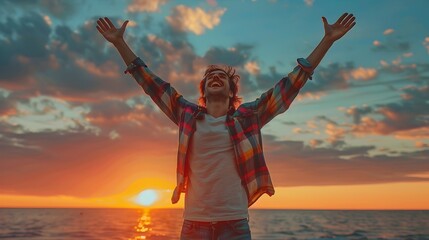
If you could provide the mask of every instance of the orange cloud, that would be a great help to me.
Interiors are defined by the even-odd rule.
[[[358,135],[362,135],[361,134],[365,135],[369,133],[376,134],[380,134],[384,135],[390,133],[391,129],[383,122],[375,120],[375,119],[368,116],[365,116],[361,118],[361,122],[358,124],[352,126],[352,132]]]
[[[299,101],[308,99],[311,100],[320,100],[324,95],[325,97],[326,93],[320,92],[301,92],[295,99]]]
[[[83,69],[92,74],[100,77],[113,78],[117,78],[119,77],[119,73],[120,71],[118,66],[112,62],[107,62],[102,65],[98,67],[93,63],[81,58],[79,58],[75,60],[77,66],[81,67]]]
[[[314,148],[321,145],[322,143],[323,145],[323,141],[318,139],[311,139],[309,143],[310,146]]]
[[[47,25],[48,24],[50,27],[52,25],[52,21],[48,15],[44,15],[46,16],[43,16],[43,18]]]
[[[395,137],[399,139],[408,139],[412,140],[421,139],[429,139],[429,127],[425,126],[423,127],[406,130],[400,131],[395,132]],[[424,146],[424,145],[415,143],[417,147],[419,147]]]
[[[376,47],[381,45],[380,41],[376,40],[374,40],[373,43],[374,47],[375,45]]]
[[[166,17],[168,23],[174,28],[178,30],[192,32],[197,35],[203,34],[206,29],[212,29],[220,23],[220,17],[225,13],[226,9],[219,9],[211,12],[207,12],[202,9],[198,7],[194,8],[190,8],[183,5],[179,5],[174,8],[171,16]]]
[[[394,30],[390,28],[388,29],[386,29],[383,33],[384,35],[388,35],[394,32]]]
[[[350,72],[351,77],[352,77],[357,80],[367,80],[374,79],[377,75],[378,74],[376,69],[374,68],[366,68],[360,67],[356,69],[355,69]]]
[[[129,6],[128,4],[127,11],[130,12],[157,12],[159,11],[161,6],[165,4],[168,0],[132,0],[132,1]]]
[[[429,144],[419,141],[417,142],[415,142],[415,146],[418,148],[428,148],[429,146]]]
[[[305,4],[309,7],[312,7],[313,6],[314,0],[304,0]]]
[[[260,68],[257,62],[255,61],[249,61],[251,62],[247,62],[244,67],[245,67],[245,68],[250,74],[254,75],[258,75],[260,72]]]
[[[325,133],[329,136],[327,140],[329,143],[334,144],[338,142],[342,139],[343,139],[346,133],[346,130],[342,128],[338,127],[335,124],[329,123],[327,125],[326,123]]]

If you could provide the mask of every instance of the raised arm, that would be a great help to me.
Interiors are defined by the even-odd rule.
[[[270,121],[276,116],[287,110],[297,95],[300,90],[311,76],[314,70],[319,64],[333,43],[346,34],[355,24],[353,14],[344,13],[334,24],[329,25],[325,17],[322,17],[325,31],[325,35],[317,46],[307,58],[308,59],[298,59],[298,66],[284,78],[279,81],[275,86],[264,93],[256,101],[245,104],[242,107],[255,109],[259,116],[261,126],[263,126]]]
[[[120,28],[116,28],[109,18],[99,18],[96,28],[108,42],[112,43],[118,51],[127,66],[127,72],[131,73],[136,81],[151,98],[158,107],[178,126],[181,113],[185,106],[189,104],[169,83],[164,81],[148,69],[147,65],[139,58],[135,54],[124,40],[124,33],[129,20],[125,21]]]
[[[313,69],[314,70],[319,64],[326,53],[333,44],[336,41],[345,35],[355,24],[355,18],[352,14],[344,13],[334,24],[330,25],[325,17],[321,17],[324,25],[325,34],[324,36],[318,45],[313,51],[307,58]]]

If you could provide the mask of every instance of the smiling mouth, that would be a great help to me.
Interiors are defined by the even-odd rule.
[[[220,81],[215,81],[217,80],[213,81],[212,81],[209,86],[210,87],[222,87],[223,85],[224,84]]]

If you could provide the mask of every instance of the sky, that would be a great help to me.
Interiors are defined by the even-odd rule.
[[[70,1],[50,0],[19,1],[5,0],[0,4],[0,207],[136,207],[183,208],[183,197],[177,205],[170,204],[171,191],[175,188],[178,129],[153,103],[131,76],[123,73],[125,65],[115,48],[104,40],[95,28],[98,17],[109,17],[118,26],[130,19],[124,39],[158,76],[169,82],[188,100],[196,102],[199,96],[197,88],[207,64],[225,64],[233,66],[241,77],[239,94],[244,102],[253,101],[291,71],[300,57],[307,57],[323,37],[322,15],[332,24],[345,12],[356,15],[356,26],[333,45],[288,110],[262,129],[265,156],[276,192],[274,196],[263,195],[251,208],[302,209],[429,209],[429,22],[426,17],[429,1],[368,0],[356,1],[285,0],[183,1],[164,0],[92,1]],[[138,200],[139,193],[146,192],[156,193],[151,202]]]

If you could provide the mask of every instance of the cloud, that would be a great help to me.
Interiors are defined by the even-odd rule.
[[[300,134],[305,134],[312,133],[312,131],[301,129],[303,128],[293,128],[293,133]]]
[[[85,108],[81,106],[73,106],[67,102],[50,97],[42,96],[30,96],[26,95],[20,96],[12,93],[6,100],[6,104],[13,106],[13,109],[3,116],[0,120],[11,125],[19,126],[19,132],[35,132],[48,131],[65,130],[80,126],[82,129],[95,130],[81,115],[85,112]]]
[[[429,148],[429,144],[419,141],[417,142],[415,142],[415,146],[418,148]]]
[[[404,93],[401,101],[385,104],[380,104],[373,107],[368,107],[358,108],[354,107],[347,109],[346,114],[353,117],[354,122],[351,131],[357,134],[376,134],[383,135],[394,134],[398,136],[419,136],[423,138],[426,137],[425,131],[421,131],[429,122],[428,118],[429,112],[429,103],[424,99],[428,99],[429,95],[429,86],[424,86],[420,87],[414,86],[409,86],[402,89]],[[362,115],[367,115],[369,116],[362,117]]]
[[[329,136],[327,140],[333,147],[340,147],[344,145],[345,143],[343,140],[346,134],[347,133],[345,129],[337,126],[337,125],[329,123],[327,123],[325,129],[325,133]]]
[[[120,76],[119,73],[121,72],[119,68],[115,63],[111,62],[107,62],[100,66],[98,66],[94,63],[86,60],[82,58],[78,58],[76,59],[75,60],[75,64],[79,67],[91,74],[95,76],[114,79],[114,78],[118,78]]]
[[[245,64],[245,68],[250,74],[254,75],[258,75],[260,72],[260,68],[257,62],[255,61],[250,61]]]
[[[127,8],[127,12],[135,13],[136,12],[158,12],[160,11],[160,7],[168,2],[168,0],[131,0],[133,1],[129,4]]]
[[[425,150],[409,152],[400,152],[395,156],[391,156],[383,154],[370,156],[369,151],[374,150],[375,146],[359,146],[349,147],[345,145],[341,148],[320,147],[323,141],[319,140],[310,141],[308,148],[302,141],[281,141],[270,135],[264,135],[263,137],[266,160],[272,176],[273,182],[275,186],[317,186],[340,185],[369,184],[400,182],[413,182],[428,181],[428,178],[422,177],[410,176],[410,175],[429,170],[429,162],[425,160],[425,155],[429,154],[429,150]]]
[[[422,127],[421,127],[410,129],[405,130],[397,131],[394,133],[394,137],[398,139],[402,139],[415,140],[420,139],[422,140],[429,139],[429,127],[424,126]]]
[[[66,0],[40,0],[40,2],[41,6],[45,9],[51,14],[57,18],[64,19],[62,18],[67,18],[74,14],[75,13],[77,9],[77,5],[74,5],[73,2]]]
[[[173,147],[163,148],[163,146],[177,146],[177,131],[168,131],[176,127],[162,112],[155,110],[139,98],[135,98],[129,105],[121,101],[105,101],[98,103],[90,104],[90,111],[82,113],[85,120],[90,124],[90,128],[85,127],[81,124],[81,119],[75,118],[75,124],[63,129],[33,131],[29,131],[21,124],[16,125],[0,120],[0,151],[2,155],[0,162],[0,171],[1,181],[9,183],[0,186],[0,193],[48,195],[67,195],[83,197],[96,196],[116,193],[129,183],[131,176],[167,175],[174,182],[175,157],[177,149]],[[32,106],[38,112],[52,115],[54,110],[45,109],[53,102],[46,102]],[[85,177],[86,186],[76,186],[76,182]],[[6,169],[17,169],[17,171],[6,171]],[[119,185],[116,179],[121,179]],[[55,181],[54,185],[48,183]],[[43,188],[39,186],[50,186]]]
[[[393,29],[389,28],[390,29],[386,29],[383,33],[384,35],[388,35],[393,33],[395,31]]]
[[[426,64],[418,64],[414,63],[408,64],[404,64],[402,63],[402,59],[399,55],[397,58],[393,60],[389,64],[388,62],[384,60],[380,60],[380,65],[383,67],[378,71],[381,72],[392,73],[396,74],[400,73],[411,74],[419,74],[419,72],[425,71],[426,66],[424,65]]]
[[[12,115],[14,115],[18,112],[17,111],[15,107],[15,102],[10,100],[10,98],[9,97],[2,94],[0,94],[0,120],[3,119],[5,119]]]
[[[220,23],[220,17],[225,13],[226,9],[220,9],[208,12],[198,7],[194,8],[190,8],[183,5],[177,5],[173,10],[172,14],[166,17],[168,23],[175,29],[181,31],[186,31],[191,32],[197,35],[203,34],[206,29],[212,29]]]
[[[218,4],[216,0],[206,0],[206,1],[209,5],[214,7],[218,5]]]
[[[74,1],[62,0],[41,0],[23,1],[4,0],[2,2],[4,8],[10,13],[15,11],[18,9],[23,9],[27,11],[36,11],[42,13],[46,13],[58,19],[66,19],[75,14],[78,8]]]
[[[374,40],[373,42],[373,46],[372,50],[376,52],[396,52],[400,51],[401,52],[410,50],[410,43],[406,41],[402,41],[396,38],[389,38],[384,42],[382,42],[378,40]]]
[[[46,70],[49,65],[49,51],[46,47],[49,43],[49,36],[52,30],[41,15],[32,12],[27,15],[22,16],[17,20],[8,17],[5,22],[0,22],[0,33],[3,37],[0,46],[0,86],[9,89],[15,89],[20,88],[34,82],[34,76],[36,71],[41,71]],[[26,23],[31,22],[31,24]]]
[[[339,125],[338,124],[337,122],[325,116],[316,116],[315,119],[317,121],[323,121],[335,126]]]
[[[220,47],[212,47],[205,53],[204,57],[209,63],[216,64],[222,63],[228,65],[233,66],[237,66],[244,65],[250,57],[250,53],[253,48],[253,46],[245,44],[236,44],[234,47],[227,49]]]
[[[300,92],[298,96],[297,95],[296,100],[310,99],[311,100],[319,100],[323,97],[326,96],[326,93],[322,92],[313,92],[315,93],[309,92],[305,92],[305,90],[302,91],[304,92]]]
[[[271,66],[270,68],[269,66],[269,73],[262,73],[258,75],[255,76],[256,80],[256,82],[258,85],[259,89],[268,89],[274,86],[275,82],[276,83],[288,74],[285,73],[283,74],[277,72],[277,68],[275,66]]]
[[[311,139],[309,143],[310,146],[314,148],[320,146],[322,143],[323,145],[323,140],[317,139]]]
[[[423,43],[423,45],[426,49],[429,55],[429,37],[426,37],[423,42],[422,45]]]
[[[365,105],[366,106],[360,107],[353,106],[347,109],[346,110],[346,114],[352,117],[353,118],[353,122],[354,124],[358,124],[360,123],[363,116],[368,114],[373,113],[373,108],[369,106]]]
[[[46,15],[43,17],[46,23],[50,26],[52,25],[52,21],[50,17],[47,15]]]
[[[377,47],[381,45],[381,44],[378,40],[374,40],[373,43],[373,45]]]
[[[373,79],[377,77],[377,70],[374,68],[366,68],[360,67],[356,69],[355,69],[350,72],[351,77],[357,80],[369,80]]]
[[[325,67],[323,66],[318,66],[318,67],[314,74],[312,84],[307,84],[303,90],[306,92],[317,92],[329,90],[340,89],[346,89],[350,87],[349,78],[350,80],[350,72],[354,70],[354,64],[350,62],[344,64],[336,63],[332,63]]]
[[[304,3],[307,5],[305,6],[312,7],[314,3],[314,0],[304,0]]]
[[[81,91],[87,89],[94,92],[102,83],[107,85],[115,81],[106,82],[106,78],[118,76],[111,73],[110,69],[115,69],[115,64],[107,60],[110,56],[100,47],[104,40],[94,34],[94,25],[86,23],[76,31],[72,31],[68,26],[58,26],[55,30],[55,38],[49,39],[52,30],[42,15],[35,13],[30,13],[15,20],[9,17],[6,22],[0,24],[0,30],[6,39],[5,44],[1,44],[0,49],[1,54],[0,61],[0,86],[8,89],[29,91],[30,89],[46,95],[64,96],[76,98],[80,98],[85,95]],[[122,86],[127,85],[121,82]],[[103,75],[104,70],[107,74]],[[97,60],[94,62],[90,59]]]
[[[147,127],[133,128],[135,134],[131,134],[130,130],[125,129],[109,131],[102,135],[98,135],[75,128],[74,131],[59,131],[15,134],[2,132],[4,136],[0,138],[0,149],[2,156],[0,163],[0,171],[1,181],[8,183],[0,185],[0,193],[24,194],[45,196],[54,195],[66,195],[82,197],[102,196],[119,192],[132,180],[131,175],[135,177],[166,175],[174,183],[175,156],[175,147],[163,149],[162,146],[175,146],[176,140],[175,135],[157,132],[152,125]],[[115,132],[119,135],[121,139],[113,139]],[[75,184],[85,178],[85,184]],[[151,134],[156,133],[163,138]],[[10,169],[16,169],[16,171],[7,171]]]

